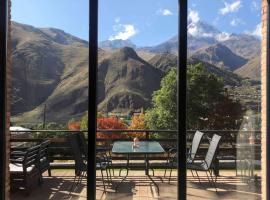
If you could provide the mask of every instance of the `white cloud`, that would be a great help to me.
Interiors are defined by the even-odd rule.
[[[260,7],[257,1],[253,0],[251,4],[251,10],[253,11],[257,11],[261,8]]]
[[[116,34],[109,37],[109,40],[115,40],[117,39],[126,40],[135,35],[139,32],[138,31],[135,27],[134,25],[130,24],[119,24],[115,26],[114,27],[114,31],[119,31]]]
[[[262,25],[260,22],[256,27],[255,29],[251,34],[258,37],[261,37],[262,33],[261,34],[262,30]]]
[[[230,23],[231,26],[236,26],[245,24],[244,21],[238,18],[234,18]]]
[[[115,23],[119,23],[121,19],[122,18],[119,17],[115,18]]]
[[[258,23],[253,31],[244,31],[245,34],[247,34],[255,36],[259,38],[261,38],[262,34],[261,31],[262,33],[262,25],[260,22],[259,25]]]
[[[198,11],[194,10],[190,10],[188,16],[188,20],[189,20],[193,23],[197,23],[200,19]]]
[[[225,15],[229,13],[236,12],[241,8],[239,7],[243,7],[242,6],[241,0],[238,0],[232,3],[231,4],[226,2],[225,0],[224,5],[224,7],[219,10],[220,14]]]
[[[168,9],[159,9],[156,13],[159,15],[168,16],[173,15],[173,12]]]
[[[231,35],[231,34],[224,32],[221,33],[216,36],[216,38],[219,42],[220,40],[220,42],[225,41],[229,39],[230,39]]]

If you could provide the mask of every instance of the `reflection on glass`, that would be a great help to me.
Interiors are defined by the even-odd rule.
[[[11,126],[11,152],[9,169],[10,173],[11,199],[25,199],[27,194],[32,199],[86,199],[87,144],[83,134],[87,135],[88,85],[88,29],[89,9],[88,0],[78,2],[71,0],[32,0],[26,1],[12,0],[11,14],[12,20],[11,25],[12,79]]]
[[[211,0],[204,2],[193,0],[189,2],[188,25],[188,69],[187,73],[188,79],[187,86],[188,94],[187,123],[188,127],[187,134],[187,144],[191,150],[199,144],[198,152],[193,151],[195,159],[188,159],[187,198],[236,199],[261,199],[261,193],[261,94],[260,60],[261,46],[261,1],[238,1],[226,2]],[[199,129],[204,134],[202,140],[195,139]],[[248,15],[253,16],[252,20],[246,20]],[[218,136],[222,139],[218,145]]]
[[[177,38],[178,24],[178,1],[148,0],[129,1],[123,0],[99,0],[99,41],[98,64],[98,94],[97,147],[97,157],[98,163],[96,180],[97,188],[96,198],[121,198],[125,199],[142,198],[152,199],[157,198],[177,199],[177,119],[177,64],[178,60],[177,53],[178,42]]]

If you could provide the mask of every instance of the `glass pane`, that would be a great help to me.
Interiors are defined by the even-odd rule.
[[[188,159],[187,198],[192,199],[261,199],[261,94],[260,60],[261,46],[261,1],[257,0],[235,1],[221,1],[211,0],[205,1],[190,0],[189,4],[188,23],[188,81],[187,144],[193,154],[189,155]],[[201,140],[198,133],[198,130],[204,134]]]
[[[98,129],[97,136],[97,175],[96,179],[97,191],[97,198],[147,199],[162,198],[177,199],[177,158],[176,154],[177,134],[177,66],[178,58],[177,54],[178,6],[178,1],[148,0],[127,1],[123,0],[99,0],[99,41],[98,64],[98,116],[97,125]]]
[[[29,0],[25,1],[17,0],[12,0],[12,28],[11,32],[12,48],[12,89],[11,122],[11,139],[12,137],[10,164],[12,199],[24,199],[26,191],[34,199],[45,198],[66,199],[86,199],[86,182],[85,175],[87,160],[85,141],[73,132],[84,134],[81,130],[86,130],[84,117],[88,109],[88,51],[89,9],[88,0],[83,0],[79,2],[71,0]],[[24,176],[26,169],[28,173]]]

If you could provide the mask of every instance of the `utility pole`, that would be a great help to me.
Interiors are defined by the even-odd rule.
[[[46,117],[46,104],[44,105],[43,118],[43,129],[45,129]]]

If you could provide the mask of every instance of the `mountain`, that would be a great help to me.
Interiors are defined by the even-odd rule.
[[[232,72],[225,69],[221,69],[209,63],[205,62],[202,61],[194,58],[189,58],[188,60],[188,64],[192,64],[192,65],[200,63],[202,63],[205,70],[209,72],[214,74],[220,78],[222,78],[224,82],[225,85],[236,86],[240,86],[241,84],[242,78],[236,74]]]
[[[54,29],[41,29],[26,25],[12,22],[12,58],[13,62],[12,77],[12,121],[17,122],[21,121],[28,122],[41,122],[45,112],[47,121],[67,121],[73,118],[79,118],[87,111],[88,101],[88,43],[60,30]],[[108,111],[127,111],[131,109],[139,109],[142,107],[146,108],[150,105],[152,92],[159,89],[160,81],[164,73],[142,59],[137,54],[131,47],[125,47],[111,51],[107,51],[100,48],[98,54],[99,58],[98,63],[98,106],[99,110]]]
[[[142,107],[146,108],[150,106],[151,98],[153,91],[158,90],[160,86],[159,86],[163,73],[139,57],[133,49],[129,47],[124,47],[112,53],[106,58],[100,60],[98,68],[98,78],[99,88],[98,93],[100,104],[98,105],[98,109],[106,112],[111,111],[125,111],[129,109],[137,109]]]
[[[242,77],[250,78],[254,80],[260,80],[261,78],[261,58],[259,57],[255,57],[255,58],[250,60],[250,61],[240,68],[234,71],[237,74]]]
[[[127,47],[136,48],[136,45],[135,45],[129,40],[115,39],[117,40],[106,40],[99,43],[99,48],[106,50],[112,50],[120,48]]]
[[[142,47],[137,49],[137,50],[142,51],[144,51],[154,53],[172,53],[177,54],[178,44],[178,38],[179,37],[175,36],[173,37],[167,41],[158,45],[151,47]]]
[[[254,36],[247,34],[231,34],[220,31],[214,27],[206,23],[199,20],[197,23],[191,22],[188,25],[188,33],[187,37],[188,37],[187,43],[188,49],[188,53],[191,54],[199,49],[216,44],[222,44],[229,48],[233,53],[247,59],[251,59],[260,55],[260,40]],[[138,48],[141,50],[147,51],[155,53],[172,53],[177,54],[178,50],[178,37],[174,36],[167,41],[152,47],[148,47]]]
[[[36,122],[41,120],[44,110],[44,105],[46,105],[46,115],[47,119],[68,120],[69,117],[81,115],[86,111],[88,103],[87,97],[88,93],[88,46],[87,42],[56,29],[40,29],[30,26],[13,22],[12,25],[12,59],[13,63],[12,68],[12,116],[16,116],[15,120],[27,120]]]
[[[223,69],[227,69],[233,71],[247,63],[248,60],[242,57],[235,54],[228,48],[224,45],[219,43],[210,46],[204,47],[194,52],[190,57],[195,58],[202,61],[207,62],[218,67]]]
[[[66,122],[73,118],[79,118],[87,111],[88,101],[88,83],[88,42],[71,35],[61,30],[50,28],[38,28],[14,22],[12,24],[12,58],[13,62],[12,69],[12,122],[42,122],[45,113],[47,121]],[[171,67],[176,66],[179,58],[173,53],[166,52],[161,53],[148,51],[144,49],[137,49],[126,47],[106,50],[101,47],[98,52],[98,110],[108,112],[127,112],[132,109],[149,108],[153,92],[159,89],[161,80]],[[237,75],[227,70],[213,66],[222,62],[225,67],[233,69],[238,68],[233,64],[238,63],[239,67],[250,66],[256,65],[250,59],[246,64],[239,63],[245,59],[228,49],[228,47],[220,43],[211,45],[194,52],[211,54],[210,59],[200,60],[194,57],[189,57],[188,64],[195,64],[199,62],[203,62],[206,70],[213,73],[223,78],[224,83],[232,86],[241,84],[241,78]],[[175,37],[167,42],[168,46],[173,45],[177,47],[177,38]]]
[[[148,62],[155,67],[160,70],[166,73],[167,72],[172,68],[170,67],[177,67],[178,59],[178,57],[176,55],[167,53],[161,53],[163,54],[158,54],[151,58]]]
[[[251,35],[247,34],[232,34],[229,39],[222,42],[222,44],[226,46],[233,52],[238,55],[243,57],[247,59],[252,59],[256,57],[260,57],[261,51],[261,41],[257,38]]]

